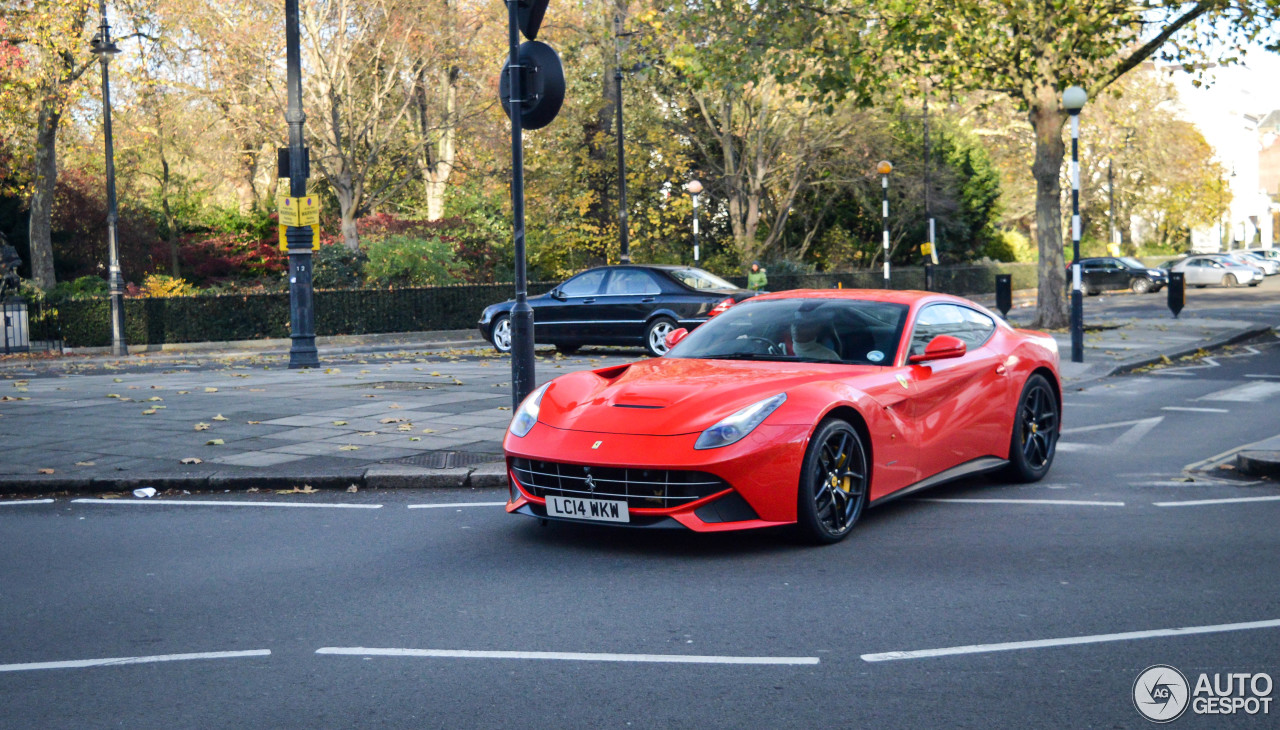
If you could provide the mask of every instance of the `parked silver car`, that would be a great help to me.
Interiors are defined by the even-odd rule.
[[[1272,276],[1280,273],[1280,259],[1272,258],[1268,258],[1256,251],[1233,251],[1232,256],[1246,264],[1258,267],[1263,269],[1266,276]]]
[[[1264,277],[1261,269],[1239,263],[1223,254],[1191,255],[1170,265],[1170,272],[1180,272],[1184,274],[1186,284],[1190,286],[1203,287],[1213,285],[1232,287],[1244,284],[1257,287]]]

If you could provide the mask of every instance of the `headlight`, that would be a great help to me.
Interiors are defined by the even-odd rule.
[[[540,402],[549,384],[549,383],[540,387],[533,392],[523,401],[513,417],[509,429],[510,433],[517,437],[524,437],[532,428],[536,424],[540,409]]]
[[[1150,269],[1147,273],[1151,276],[1158,276],[1163,274],[1164,272],[1160,270]]]
[[[696,441],[694,448],[699,450],[718,448],[733,444],[748,435],[786,400],[786,393],[781,393],[746,407],[727,417],[703,432]]]

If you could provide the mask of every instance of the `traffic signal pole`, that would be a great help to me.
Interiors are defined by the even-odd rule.
[[[518,0],[506,0],[509,12],[509,72],[512,167],[512,189],[513,239],[515,263],[515,302],[511,312],[512,339],[511,352],[513,411],[517,408],[533,389],[535,378],[533,327],[533,311],[527,300],[527,273],[526,266],[522,126],[523,99],[522,72],[519,60],[520,31],[518,13]]]

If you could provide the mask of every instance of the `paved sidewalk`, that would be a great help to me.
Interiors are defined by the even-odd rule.
[[[510,360],[476,344],[466,332],[346,338],[321,344],[321,369],[287,370],[287,343],[188,346],[118,358],[98,354],[46,359],[5,359],[0,365],[0,494],[40,494],[62,492],[122,492],[149,486],[161,490],[319,489],[493,486],[506,484],[499,445],[511,415]],[[1265,333],[1268,325],[1245,320],[1129,318],[1086,333],[1085,363],[1070,363],[1069,335],[1058,333],[1064,379],[1077,384]],[[641,351],[599,347],[567,359],[540,349],[536,367],[539,383],[566,372],[639,359]],[[1029,320],[1029,309],[1015,309],[1011,321]]]

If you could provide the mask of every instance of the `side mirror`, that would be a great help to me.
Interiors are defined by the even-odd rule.
[[[559,301],[563,301],[567,298],[560,289],[557,288],[552,290],[549,294],[550,297]]]
[[[665,338],[665,344],[668,349],[672,348],[686,337],[689,333],[686,328],[678,328],[668,333]]]
[[[938,360],[956,358],[965,355],[967,350],[965,343],[961,340],[955,337],[947,335],[939,335],[929,342],[923,353],[911,355],[907,361],[912,364],[919,364]]]

